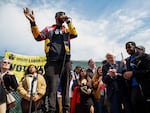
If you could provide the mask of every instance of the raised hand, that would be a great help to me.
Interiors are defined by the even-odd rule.
[[[29,8],[25,7],[27,8],[23,8],[24,12],[24,14],[29,21],[31,22],[35,22],[34,12],[32,11],[30,12]]]

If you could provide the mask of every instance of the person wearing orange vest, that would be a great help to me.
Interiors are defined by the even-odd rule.
[[[76,38],[77,36],[77,32],[71,21],[71,18],[68,17],[65,13],[66,12],[57,12],[55,16],[56,22],[54,25],[46,27],[40,32],[35,22],[35,19],[33,11],[31,13],[29,9],[30,8],[24,8],[24,13],[26,17],[30,22],[33,36],[34,36],[35,40],[40,41],[44,40],[45,42],[45,50],[47,61],[45,67],[45,77],[47,85],[46,98],[48,98],[47,104],[48,102],[47,111],[45,112],[50,113],[54,113],[56,110],[56,97],[58,85],[58,79],[60,76],[60,81],[62,88],[62,97],[63,113],[68,113],[70,110],[69,91],[70,75],[71,67],[70,56],[71,58],[70,51],[70,40]],[[68,27],[63,26],[64,23],[66,23]]]

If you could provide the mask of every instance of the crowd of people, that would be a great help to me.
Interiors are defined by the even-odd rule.
[[[32,33],[36,41],[45,41],[45,51],[47,60],[44,69],[45,69],[44,74],[39,72],[35,65],[31,64],[27,69],[22,79],[18,81],[14,74],[11,71],[11,61],[5,58],[1,60],[0,71],[0,113],[8,113],[9,111],[7,100],[8,99],[7,95],[9,91],[10,92],[17,91],[21,97],[21,104],[22,112],[25,113],[39,112],[46,113],[150,113],[150,55],[146,54],[144,46],[137,46],[135,42],[130,41],[125,44],[125,48],[130,57],[117,62],[114,54],[107,52],[106,57],[100,66],[96,66],[95,61],[91,58],[87,63],[89,68],[78,66],[72,71],[71,60],[70,61],[71,54],[70,49],[70,40],[77,37],[77,31],[72,23],[72,19],[65,14],[65,12],[57,12],[55,16],[56,24],[47,27],[40,31],[37,26],[35,20],[34,12],[29,10],[28,8],[24,8],[24,14],[29,21],[31,25]],[[67,27],[62,24],[66,23]]]
[[[150,55],[145,53],[145,48],[142,46],[136,46],[136,42],[130,41],[125,44],[125,46],[126,50],[129,55],[129,57],[120,61],[116,61],[115,59],[115,55],[111,53],[107,53],[106,58],[98,68],[92,58],[87,62],[89,67],[85,72],[85,69],[79,66],[75,67],[74,73],[72,79],[74,82],[73,84],[69,84],[75,89],[72,90],[73,92],[72,100],[71,104],[71,113],[83,113],[81,112],[85,111],[88,113],[149,113],[150,111],[150,59]],[[86,76],[83,79],[83,71]]]

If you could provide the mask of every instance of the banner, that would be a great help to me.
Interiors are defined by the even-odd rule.
[[[19,80],[23,77],[28,66],[32,64],[36,66],[38,70],[39,70],[39,69],[43,71],[44,74],[44,66],[46,62],[46,57],[44,56],[29,56],[18,54],[12,52],[6,51],[4,56],[5,58],[9,58],[11,61],[12,67],[12,71],[16,76],[18,79]]]

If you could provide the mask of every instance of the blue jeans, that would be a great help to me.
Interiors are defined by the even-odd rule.
[[[118,92],[114,92],[116,93],[113,93],[112,97],[109,99],[112,112],[113,113],[121,113],[121,100],[120,96]]]
[[[101,96],[100,100],[94,100],[95,112],[96,113],[107,113],[105,108],[104,105],[104,98],[106,97],[102,96]]]

